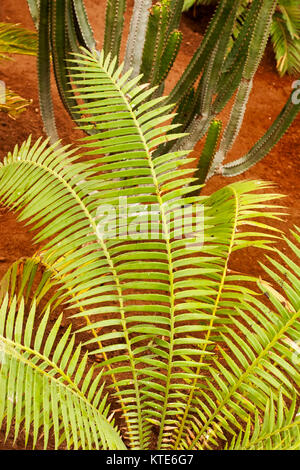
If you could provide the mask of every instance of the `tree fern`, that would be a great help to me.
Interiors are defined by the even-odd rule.
[[[279,197],[267,183],[245,181],[228,186],[209,196],[194,196],[194,168],[185,168],[184,164],[193,162],[185,152],[171,152],[154,157],[156,147],[183,134],[167,133],[175,128],[173,124],[165,124],[172,116],[162,97],[149,99],[155,90],[140,84],[139,78],[131,78],[131,69],[122,75],[122,69],[110,55],[83,50],[69,62],[79,104],[81,129],[93,131],[93,135],[84,138],[79,152],[40,140],[32,145],[30,139],[6,157],[0,167],[0,202],[19,213],[19,220],[25,220],[35,232],[34,240],[43,246],[33,258],[14,264],[0,285],[0,299],[4,313],[9,298],[16,312],[37,309],[42,312],[41,332],[49,311],[56,315],[63,309],[75,325],[74,348],[84,335],[83,349],[103,374],[91,389],[100,400],[102,386],[109,392],[120,413],[118,420],[124,443],[131,449],[148,449],[154,445],[158,448],[195,449],[260,446],[288,442],[293,447],[300,446],[294,401],[298,380],[289,344],[296,341],[299,330],[296,285],[299,281],[299,273],[295,264],[285,257],[289,273],[285,288],[287,299],[283,301],[274,287],[252,276],[229,271],[229,263],[232,253],[251,245],[274,252],[273,243],[282,235],[265,220],[281,218],[282,207],[271,202]],[[77,415],[70,384],[67,400],[58,402],[62,412],[49,412],[49,417],[58,416],[58,430],[64,429],[56,444],[79,448],[100,447],[119,448],[122,444],[108,422],[105,405],[99,407],[105,433],[99,442],[77,433],[77,425],[86,415]],[[45,344],[36,349],[52,364],[66,339],[55,340],[59,319],[50,333],[53,348],[46,357]],[[8,317],[17,317],[3,333],[4,342],[27,327],[21,327],[21,314],[8,313]],[[178,216],[187,208],[187,232],[179,233]],[[77,361],[72,361],[70,348],[71,379],[84,371]],[[270,408],[277,410],[264,427],[257,423],[257,416],[267,416]],[[33,435],[38,436],[37,420],[28,413],[26,430],[33,421]],[[124,200],[130,210],[127,224],[124,218]],[[86,372],[87,388],[92,373]],[[266,307],[264,298],[272,303],[272,308]],[[191,230],[201,220],[199,231]],[[39,267],[42,271],[40,279],[35,276]],[[255,435],[248,435],[254,425]],[[277,276],[268,271],[276,283]],[[148,224],[151,217],[151,235]]]

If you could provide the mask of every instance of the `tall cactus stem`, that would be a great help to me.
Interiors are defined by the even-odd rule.
[[[103,50],[106,55],[110,53],[112,57],[116,57],[119,59],[120,48],[124,22],[124,15],[126,7],[126,0],[108,0],[106,10],[105,30]]]
[[[277,118],[273,123],[266,133],[252,148],[248,153],[241,158],[233,162],[226,164],[222,169],[222,175],[229,177],[238,175],[246,171],[261,160],[276,144],[289,127],[299,112],[300,108],[300,103],[297,104],[293,103],[293,94],[292,92],[288,101]]]
[[[242,77],[228,123],[221,141],[220,147],[215,157],[208,175],[209,178],[216,172],[220,172],[227,153],[232,147],[237,137],[242,124],[253,82],[253,78],[256,72],[262,57],[270,32],[272,17],[278,0],[261,0],[259,9],[253,30],[249,47],[247,59],[244,66]]]
[[[200,157],[198,163],[197,169],[194,176],[197,178],[191,185],[201,185],[205,183],[210,166],[215,154],[219,137],[221,132],[222,124],[221,120],[213,120],[210,125],[207,135],[206,141]],[[195,193],[190,194],[195,196],[200,192],[196,189]]]
[[[182,139],[178,140],[171,150],[172,152],[175,151],[192,150],[195,146],[199,140],[203,138],[209,127],[212,117],[208,115],[202,115],[200,116],[195,116],[193,120],[189,126],[186,132],[190,135],[188,135]]]
[[[94,38],[92,29],[89,23],[87,14],[83,0],[73,0],[73,6],[76,17],[77,22],[82,38],[84,46],[89,49],[92,50],[96,48],[96,43]]]
[[[49,137],[52,144],[53,144],[59,140],[55,120],[51,90],[51,74],[50,51],[49,29],[50,19],[50,0],[41,0],[40,3],[39,35],[38,50],[38,67],[39,89],[39,93],[40,109],[45,131]]]
[[[32,18],[36,28],[38,31],[39,25],[39,17],[40,1],[38,0],[27,0],[27,1]]]
[[[147,27],[150,11],[149,11],[152,5],[152,0],[135,0],[134,5],[130,26],[129,36],[128,37],[124,62],[124,71],[126,72],[130,69],[132,69],[132,77],[139,75],[142,59],[142,57],[146,34]]]
[[[221,142],[220,147],[216,154],[208,175],[208,179],[216,172],[218,172],[228,151],[230,150],[238,135],[243,121],[246,108],[250,93],[252,89],[253,81],[242,78],[229,119],[228,124],[224,132]]]

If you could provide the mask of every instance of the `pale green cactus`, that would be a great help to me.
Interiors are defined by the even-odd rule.
[[[128,38],[126,52],[124,63],[124,70],[127,72],[130,68],[134,77],[139,74],[142,58],[148,22],[150,11],[149,11],[152,4],[152,0],[142,0],[139,2],[135,2],[132,16],[131,20],[129,36]]]

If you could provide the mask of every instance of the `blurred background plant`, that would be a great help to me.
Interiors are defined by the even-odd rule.
[[[0,60],[11,60],[11,54],[17,54],[36,55],[37,49],[37,36],[36,32],[25,29],[18,24],[4,23],[0,23]],[[31,101],[20,96],[16,93],[5,86],[3,81],[0,92],[1,93],[0,102],[0,112],[7,112],[12,119],[15,119],[30,105]]]
[[[300,5],[299,0],[279,0],[273,16],[271,28],[271,39],[276,59],[278,71],[281,77],[286,73],[295,75],[300,73]],[[253,0],[244,0],[240,6],[233,33],[232,45],[234,40],[238,35],[239,31],[245,20],[246,14]],[[197,15],[196,7],[200,5],[204,6],[217,4],[219,0],[184,0],[183,12],[194,8],[194,15]]]

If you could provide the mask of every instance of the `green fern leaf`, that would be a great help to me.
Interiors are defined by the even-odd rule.
[[[69,328],[64,336],[55,344],[61,322],[60,316],[47,334],[46,327],[50,313],[48,308],[38,326],[35,337],[31,334],[36,315],[34,303],[25,321],[24,301],[21,297],[17,308],[16,298],[6,296],[1,302],[0,356],[1,354],[0,369],[1,395],[0,422],[6,421],[6,437],[8,435],[14,422],[14,437],[18,438],[23,423],[25,432],[25,446],[31,433],[33,438],[33,448],[36,447],[38,437],[43,429],[44,448],[47,448],[50,436],[53,432],[56,448],[64,444],[69,449],[73,448],[96,449],[124,449],[124,444],[108,420],[108,410],[106,399],[93,393],[85,394],[91,384],[93,373],[86,370],[87,356],[80,357],[80,349],[73,347],[74,341]],[[92,380],[99,384],[101,373]],[[84,386],[78,385],[85,374]],[[76,378],[72,378],[74,369],[77,368]]]

